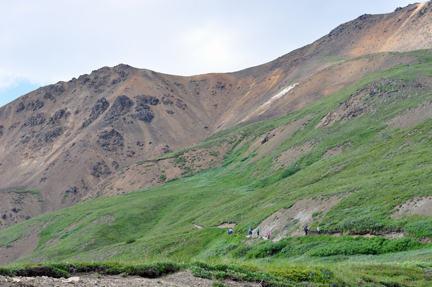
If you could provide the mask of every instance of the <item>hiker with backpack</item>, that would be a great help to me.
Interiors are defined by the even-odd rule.
[[[252,229],[249,229],[248,233],[251,237],[252,235]]]
[[[308,232],[308,228],[307,224],[304,228],[305,235],[306,237]]]
[[[259,229],[257,227],[256,231],[257,233],[257,237],[259,237]]]
[[[267,238],[270,239],[270,232],[267,233]]]

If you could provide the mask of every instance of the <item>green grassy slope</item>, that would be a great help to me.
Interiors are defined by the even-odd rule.
[[[419,58],[419,64],[409,66],[398,66],[386,71],[371,75],[331,96],[325,98],[302,109],[273,120],[233,128],[210,137],[203,144],[216,142],[233,134],[242,135],[231,151],[225,158],[222,167],[210,170],[157,187],[115,197],[102,198],[77,204],[73,207],[36,217],[0,232],[0,247],[10,244],[26,234],[26,229],[38,224],[44,227],[40,234],[40,242],[33,253],[19,260],[19,262],[47,260],[87,260],[152,261],[167,258],[180,262],[194,259],[207,260],[249,261],[262,267],[272,259],[279,264],[301,264],[311,260],[322,267],[326,259],[352,261],[352,256],[376,256],[367,260],[382,263],[393,252],[404,252],[399,261],[431,259],[430,244],[420,244],[414,239],[427,237],[432,239],[432,218],[427,216],[407,216],[399,219],[390,217],[398,206],[413,198],[432,195],[431,163],[432,119],[426,119],[406,129],[389,127],[387,123],[393,118],[432,100],[432,51],[424,50],[409,53]],[[326,216],[316,221],[324,232],[344,231],[348,232],[405,231],[412,237],[393,242],[387,239],[354,239],[348,236],[338,238],[325,235],[308,238],[284,239],[278,243],[258,242],[248,243],[244,235],[249,227],[255,227],[274,212],[282,208],[288,208],[301,199],[342,194],[350,194],[332,208]],[[252,142],[264,133],[306,117],[310,118],[307,123],[271,153],[251,163],[258,154],[248,151]],[[356,96],[367,112],[348,120],[342,119],[329,127],[316,127],[325,116]],[[285,151],[309,142],[313,148],[288,167],[274,169],[275,160]],[[224,222],[236,222],[235,236],[226,235],[226,230],[214,227]],[[340,154],[323,158],[326,151],[338,147],[344,148]],[[334,268],[339,270],[340,266],[332,262]],[[205,228],[196,229],[195,224]]]

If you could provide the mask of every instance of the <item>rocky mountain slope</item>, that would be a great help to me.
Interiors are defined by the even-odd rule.
[[[106,192],[98,193],[97,185],[107,181],[123,167],[136,162],[161,156],[177,150],[198,144],[211,135],[227,128],[272,118],[297,110],[332,94],[370,74],[396,66],[417,63],[417,56],[394,53],[370,54],[389,51],[401,52],[431,47],[431,28],[432,2],[420,4],[414,4],[385,15],[364,15],[335,29],[317,41],[266,64],[233,73],[200,75],[191,77],[167,75],[124,65],[105,67],[66,82],[61,82],[38,89],[0,108],[0,190],[1,229],[37,215],[73,205],[82,199],[111,194]],[[148,178],[144,183],[134,185],[138,188],[164,183],[164,178],[158,170],[153,172],[159,179]],[[15,191],[34,190],[20,193],[25,199],[17,200]],[[115,187],[120,194],[124,187]]]
[[[108,177],[88,193],[82,202],[71,207],[41,215],[0,231],[0,264],[15,262],[68,261],[150,261],[156,258],[182,261],[231,259],[244,260],[274,256],[286,260],[308,262],[317,258],[332,256],[342,260],[345,256],[358,254],[373,255],[404,251],[413,251],[430,256],[432,232],[431,152],[430,147],[432,140],[432,48],[404,53],[405,57],[415,57],[416,64],[400,65],[371,74],[331,95],[281,117],[233,127],[214,134],[198,145],[181,150],[158,159],[137,162],[122,168]],[[304,237],[302,231],[305,225],[309,226],[311,236]],[[226,234],[227,225],[234,228],[235,235]],[[316,229],[319,225],[323,235],[317,236]],[[141,189],[145,184],[160,186]],[[249,229],[253,229],[253,236],[246,235]],[[271,234],[271,241],[266,236],[267,232]]]

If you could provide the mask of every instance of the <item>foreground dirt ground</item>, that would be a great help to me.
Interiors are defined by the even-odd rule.
[[[205,279],[194,277],[191,271],[185,271],[162,277],[155,279],[151,279],[134,276],[123,277],[119,275],[115,276],[106,276],[95,273],[89,274],[78,274],[68,279],[57,279],[44,276],[42,277],[10,277],[0,276],[0,286],[21,287],[50,287],[59,286],[57,287],[74,286],[80,287],[95,286],[107,287],[116,286],[129,286],[133,287],[137,286],[154,287],[170,286],[183,287],[212,287],[214,280]],[[239,282],[224,280],[223,284],[227,286],[236,287],[256,287],[261,286],[259,283]]]

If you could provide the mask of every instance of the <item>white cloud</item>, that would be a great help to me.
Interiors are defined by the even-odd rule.
[[[246,68],[240,64],[245,64],[248,57],[247,49],[242,48],[240,39],[242,35],[234,30],[219,24],[213,23],[209,23],[202,27],[190,29],[182,34],[179,40],[179,46],[182,50],[182,55],[184,55],[185,62],[191,70],[198,70],[204,66],[213,68],[207,72],[230,72],[240,67]]]

